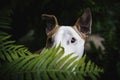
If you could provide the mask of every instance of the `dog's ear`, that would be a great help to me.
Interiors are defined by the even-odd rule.
[[[46,27],[46,33],[48,33],[53,30],[56,25],[58,25],[57,19],[54,15],[42,14],[42,20],[45,21]]]
[[[89,8],[87,8],[86,10],[85,8],[83,15],[79,18],[78,19],[76,23],[75,22],[75,26],[78,30],[78,31],[83,33],[87,35],[91,33],[91,29],[92,21],[92,17],[91,12]]]

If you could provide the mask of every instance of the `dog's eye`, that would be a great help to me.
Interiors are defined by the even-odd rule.
[[[73,37],[72,36],[71,43],[75,43],[76,39]]]
[[[51,38],[49,38],[48,41],[49,44],[52,44],[53,43],[53,39]]]

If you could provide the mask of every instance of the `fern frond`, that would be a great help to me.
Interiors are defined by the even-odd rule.
[[[1,63],[0,64],[2,64],[4,62],[11,62],[18,58],[22,56],[30,55],[33,54],[29,52],[27,48],[22,45],[15,45],[15,41],[10,41],[9,39],[11,36],[6,33],[2,32],[0,32],[0,57]]]
[[[39,80],[43,79],[52,80],[67,80],[65,79],[72,80],[77,80],[75,79],[79,80],[83,78],[84,80],[84,77],[89,77],[93,79],[91,80],[95,80],[97,79],[96,74],[98,74],[103,71],[99,71],[102,70],[91,63],[89,62],[85,65],[87,66],[81,66],[83,65],[82,63],[80,68],[79,66],[79,70],[76,70],[76,68],[73,72],[73,68],[75,67],[71,68],[67,68],[67,66],[74,66],[72,65],[69,64],[73,62],[69,59],[63,67],[61,62],[62,58],[58,63],[57,60],[53,58],[54,54],[53,55],[51,54],[53,56],[49,56],[49,60],[48,58],[47,60],[48,57],[44,57],[48,54],[50,53],[48,52],[52,50],[48,50],[47,53],[46,53],[39,55],[31,55],[23,57],[21,57],[12,62],[7,64],[3,66],[2,73],[2,75],[7,75],[7,76],[9,75],[10,80],[11,78],[15,78],[16,79],[15,77],[17,76],[18,78],[17,80],[21,80],[21,76],[23,79],[24,80],[26,80],[26,78],[29,78],[29,80],[33,79],[38,80],[35,78],[40,78]],[[65,59],[65,56],[64,59],[68,60],[68,56],[67,55]],[[38,60],[42,59],[40,63]],[[55,67],[58,65],[59,65],[59,67]],[[4,67],[7,66],[8,66],[9,64],[9,67]],[[76,66],[77,64],[76,62],[76,64],[74,63]],[[62,55],[64,54],[63,52]],[[58,55],[60,54],[55,54]],[[85,64],[84,61],[83,63]],[[34,65],[37,64],[39,65]],[[32,75],[34,74],[35,76]],[[62,65],[62,69],[61,67]],[[43,55],[45,56],[42,56]]]
[[[2,62],[0,68],[0,76],[1,80],[85,80],[86,76],[87,78],[91,78],[93,80],[97,80],[98,77],[100,77],[100,73],[103,73],[103,69],[99,68],[99,67],[89,60],[90,61],[86,62],[86,55],[84,56],[80,59],[79,60],[77,56],[73,57],[70,57],[74,54],[73,53],[69,54],[64,57],[62,57],[64,54],[64,48],[59,45],[58,47],[54,47],[49,49],[47,49],[40,54],[41,55],[35,54],[31,54],[28,50],[28,49],[21,45],[15,45],[14,46],[15,42],[8,40],[11,37],[9,36],[2,36],[2,38],[0,38],[0,43],[2,44],[0,47],[0,60],[1,60],[5,61],[4,65]]]
[[[9,29],[10,31],[11,27],[10,26],[12,21],[11,16],[12,10],[8,8],[1,8],[0,11],[0,29],[4,30],[5,29]]]

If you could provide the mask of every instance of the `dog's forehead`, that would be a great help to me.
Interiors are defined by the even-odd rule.
[[[57,33],[62,34],[63,34],[76,35],[78,36],[77,32],[76,32],[72,26],[60,26],[58,30],[57,29]]]
[[[71,36],[84,39],[85,41],[84,34],[81,33],[72,26],[60,26],[57,31],[56,33],[59,35],[60,35],[64,34],[62,35],[69,34]]]

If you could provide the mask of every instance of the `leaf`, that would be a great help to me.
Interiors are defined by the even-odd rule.
[[[72,54],[68,54],[68,55],[59,60],[56,66],[57,69],[61,69],[68,59]]]
[[[79,57],[78,56],[74,56],[76,57],[70,58],[67,62],[67,64],[66,62],[62,69],[64,70],[69,69],[69,68],[72,64],[76,62],[75,60]],[[75,67],[74,65],[73,70]]]
[[[99,78],[100,76],[101,71],[103,74],[103,69],[100,68],[92,62],[91,61],[91,60],[86,61],[86,55],[85,55],[80,59],[79,60],[77,56],[71,57],[74,55],[73,53],[69,54],[64,57],[63,58],[64,52],[64,48],[60,45],[56,47],[56,46],[49,49],[45,49],[40,55],[34,54],[33,54],[26,48],[22,45],[15,45],[14,41],[11,41],[7,40],[11,37],[3,37],[6,35],[3,35],[1,40],[0,43],[2,43],[2,46],[0,46],[0,59],[4,61],[4,63],[1,63],[0,68],[0,79],[3,80],[3,79],[6,80],[85,80],[87,76],[88,77],[94,80],[97,80],[98,76]],[[7,75],[7,79],[6,77]]]

